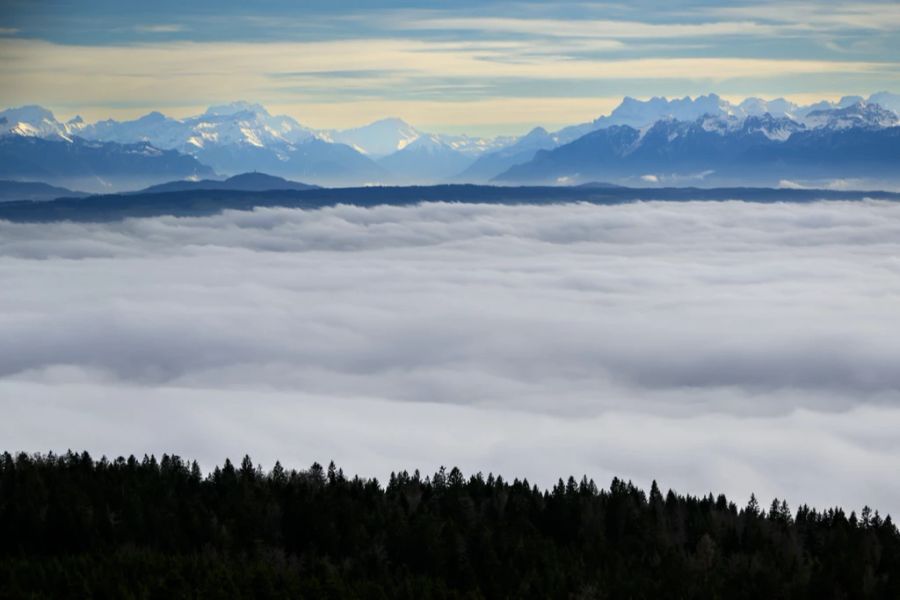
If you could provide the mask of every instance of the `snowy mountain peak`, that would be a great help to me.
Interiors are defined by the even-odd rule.
[[[50,110],[36,105],[29,105],[0,111],[0,119],[4,119],[0,124],[0,135],[17,135],[29,137],[37,137],[51,139],[58,139],[69,140],[68,133],[65,125],[59,122]]]
[[[755,115],[748,117],[743,121],[742,130],[745,134],[760,133],[771,140],[778,141],[785,141],[792,135],[797,132],[806,129],[805,125],[785,116],[777,117],[768,112],[762,115]]]
[[[877,104],[867,102],[862,99],[854,103],[840,108],[825,110],[816,110],[807,114],[805,120],[807,125],[814,128],[820,128],[825,127],[833,129],[860,128],[881,128],[897,126],[900,122],[900,118],[895,112],[888,110]]]
[[[761,116],[767,114],[777,117],[789,117],[795,115],[799,107],[795,104],[783,98],[779,98],[772,100],[767,100],[760,98],[752,97],[744,100],[737,106],[738,112],[746,116]]]
[[[673,119],[681,121],[693,121],[705,115],[722,116],[736,114],[735,108],[716,94],[711,93],[693,98],[687,96],[670,100],[664,97],[654,97],[644,101],[629,97],[625,97],[622,102],[609,116],[601,117],[593,122],[595,128],[606,127],[614,125],[626,125],[636,128],[641,128],[663,119]]]
[[[837,106],[839,108],[844,108],[852,106],[860,103],[866,101],[862,96],[854,95],[847,95],[849,96],[844,96],[838,101]]]
[[[900,115],[900,95],[884,91],[872,94],[869,98],[867,102],[877,104]]]
[[[416,128],[396,116],[376,121],[364,126],[340,131],[329,132],[329,136],[333,141],[349,145],[366,154],[374,157],[385,156],[402,149],[419,138],[422,134]]]
[[[419,135],[419,137],[405,146],[401,151],[408,152],[430,153],[431,154],[450,151],[455,151],[451,146],[442,140],[439,136],[431,134]]]
[[[37,123],[42,121],[57,122],[53,113],[49,110],[43,107],[36,105],[27,105],[16,108],[11,108],[0,112],[0,116],[6,117],[9,122],[20,122]]]

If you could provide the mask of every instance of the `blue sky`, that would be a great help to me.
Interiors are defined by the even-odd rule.
[[[587,120],[608,112],[625,94],[639,97],[695,95],[714,91],[727,97],[786,96],[800,101],[899,89],[900,67],[895,55],[900,45],[900,3],[779,2],[773,3],[643,1],[622,3],[472,2],[329,2],[313,1],[216,2],[6,1],[0,22],[0,105],[44,104],[64,116],[82,114],[86,119],[134,117],[154,109],[178,116],[196,113],[207,105],[240,98],[259,102],[315,127],[348,127],[383,116],[400,116],[426,129],[487,134],[520,132],[538,123],[550,127]]]

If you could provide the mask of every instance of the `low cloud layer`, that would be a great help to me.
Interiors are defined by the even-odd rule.
[[[742,503],[751,492],[824,506],[872,504],[895,513],[900,509],[900,482],[889,476],[900,459],[900,344],[900,205],[879,202],[758,205],[739,202],[647,203],[616,206],[501,207],[442,204],[367,209],[343,206],[316,211],[263,209],[204,218],[137,219],[113,224],[0,224],[0,438],[6,448],[29,450],[84,448],[109,455],[168,451],[201,458],[206,465],[248,452],[259,460],[300,466],[333,458],[351,471],[383,477],[393,469],[458,464],[467,471],[496,471],[550,485],[559,475],[586,473],[604,484],[615,475],[689,492],[724,491]]]

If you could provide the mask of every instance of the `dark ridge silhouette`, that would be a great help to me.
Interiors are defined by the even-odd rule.
[[[256,192],[274,190],[303,190],[318,189],[319,186],[292,181],[279,177],[257,172],[249,172],[230,177],[223,180],[213,180],[207,179],[194,181],[184,180],[169,182],[148,187],[132,194],[149,194],[203,190],[251,191]]]
[[[62,187],[53,186],[42,182],[22,181],[0,180],[0,201],[46,201],[64,197],[84,197],[90,195],[83,192],[75,191]]]
[[[245,456],[239,466],[227,461],[204,477],[198,465],[173,456],[92,460],[88,454],[0,455],[0,598],[481,598],[561,598],[900,599],[900,534],[891,520],[866,507],[858,514],[835,507],[821,512],[803,505],[792,511],[783,499],[761,507],[754,496],[740,508],[723,495],[685,496],[653,486],[648,493],[618,478],[603,490],[588,478],[560,480],[548,491],[522,480],[478,473],[467,477],[455,468],[428,476],[400,471],[385,481],[346,476],[340,468],[315,464],[305,471],[286,470],[278,463],[267,473]]]
[[[757,188],[630,188],[595,185],[573,187],[518,187],[467,185],[454,185],[388,187],[330,188],[252,192],[233,190],[197,190],[162,193],[144,193],[94,196],[78,199],[66,198],[44,203],[22,202],[8,202],[0,205],[0,219],[21,222],[43,222],[63,220],[94,222],[113,221],[131,217],[178,216],[207,216],[226,210],[251,210],[257,207],[275,207],[315,209],[342,204],[370,207],[381,205],[407,206],[425,202],[485,203],[519,205],[543,205],[577,202],[611,205],[645,200],[682,201],[712,201],[739,200],[762,203],[783,202],[810,202],[820,200],[861,200],[867,198],[900,201],[900,192]]]

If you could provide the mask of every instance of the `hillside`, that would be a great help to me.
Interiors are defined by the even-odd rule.
[[[58,456],[0,455],[0,596],[42,598],[71,596],[116,597],[126,589],[147,597],[313,598],[749,598],[900,598],[900,534],[891,519],[865,506],[859,514],[838,507],[820,511],[775,499],[761,507],[755,496],[738,504],[722,495],[686,496],[652,486],[648,493],[618,478],[603,490],[587,477],[562,479],[548,491],[526,481],[444,468],[430,476],[400,471],[385,481],[349,476],[332,464],[326,469],[317,463],[303,471],[286,470],[278,463],[266,473],[246,456],[238,467],[228,461],[204,477],[198,465],[173,456],[93,460],[87,453]]]

